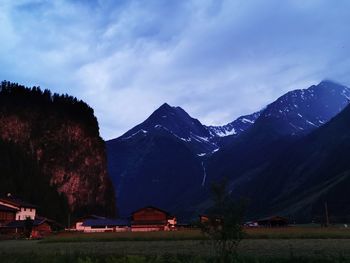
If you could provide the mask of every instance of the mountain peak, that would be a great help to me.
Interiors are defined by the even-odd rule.
[[[166,102],[162,104],[158,109],[159,110],[169,110],[175,108],[171,106]]]

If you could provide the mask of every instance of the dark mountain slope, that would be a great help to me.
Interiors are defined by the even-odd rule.
[[[108,142],[107,146],[109,162],[109,169],[111,173],[114,185],[118,186],[116,189],[119,208],[121,215],[125,216],[129,215],[132,211],[147,205],[153,205],[168,209],[174,204],[178,202],[179,195],[196,188],[200,187],[202,179],[202,168],[196,157],[184,144],[179,142],[176,138],[169,137],[168,133],[163,131],[155,134],[137,135],[132,138],[127,140],[119,139]]]
[[[350,107],[348,106],[345,110],[325,125],[308,136],[298,141],[289,149],[271,163],[259,176],[254,182],[252,187],[248,193],[255,201],[253,207],[255,211],[261,213],[268,208],[272,212],[278,211],[296,218],[309,219],[319,219],[323,217],[324,213],[323,203],[327,201],[332,218],[341,221],[350,218],[350,195],[347,193],[350,188],[350,164],[349,160],[350,152]]]

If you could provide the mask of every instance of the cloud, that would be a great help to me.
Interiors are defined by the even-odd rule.
[[[164,102],[180,106],[206,124],[223,124],[231,121],[240,115],[258,110],[289,90],[306,87],[328,77],[350,86],[349,65],[350,18],[347,13],[350,7],[349,1],[303,1],[299,0],[281,1],[275,0],[263,1],[221,0],[162,1],[158,0],[142,1],[138,0],[128,1],[84,1],[62,0],[54,1],[4,0],[0,5],[0,42],[0,78],[32,85],[39,85],[57,92],[68,93],[83,99],[93,107],[99,120],[102,136],[107,139],[118,136],[143,120]]]

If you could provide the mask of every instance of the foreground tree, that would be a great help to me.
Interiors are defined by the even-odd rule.
[[[201,220],[201,229],[203,233],[207,235],[213,244],[215,250],[220,261],[227,262],[237,256],[237,252],[238,246],[243,237],[244,233],[242,225],[245,208],[245,200],[236,200],[232,198],[227,188],[227,180],[223,180],[220,182],[212,185],[213,202],[213,206],[207,211],[207,215]]]

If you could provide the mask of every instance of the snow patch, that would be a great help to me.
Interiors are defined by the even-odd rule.
[[[141,133],[146,134],[147,132],[148,131],[142,129],[138,131],[127,137],[123,138],[122,139],[122,140],[126,140],[131,138],[139,133]]]

